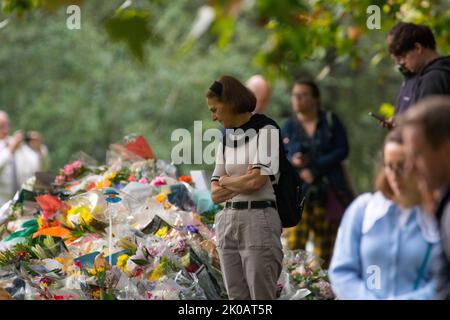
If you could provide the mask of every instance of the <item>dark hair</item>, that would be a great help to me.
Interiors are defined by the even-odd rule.
[[[294,87],[296,85],[305,85],[309,87],[311,92],[312,96],[320,100],[320,93],[319,89],[317,85],[313,80],[305,78],[295,79]]]
[[[219,80],[215,81],[206,94],[206,98],[211,99],[216,99],[220,102],[230,106],[234,113],[239,114],[239,113],[254,112],[256,105],[256,98],[254,94],[244,85],[240,81],[235,78],[231,76],[224,75],[219,78]],[[216,90],[221,86],[220,90]]]
[[[387,199],[393,199],[394,193],[387,179],[386,175],[384,171],[384,152],[385,146],[389,143],[396,143],[403,146],[402,131],[398,128],[390,132],[385,138],[379,159],[375,168],[375,181],[374,185],[375,189],[381,192]]]
[[[415,125],[421,127],[423,130],[424,138],[431,147],[436,148],[440,147],[444,142],[450,140],[450,96],[441,95],[439,96],[434,96],[428,97],[422,100],[417,104],[399,117],[399,125],[404,126]]]
[[[389,42],[389,53],[395,56],[402,55],[413,49],[414,49],[415,43],[420,43],[423,47],[428,48],[434,50],[436,49],[436,44],[435,39],[431,30],[428,26],[424,25],[419,25],[411,23],[399,22],[390,30],[388,34],[391,38]]]

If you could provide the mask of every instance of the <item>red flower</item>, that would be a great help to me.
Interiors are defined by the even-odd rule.
[[[60,225],[59,221],[55,220],[54,220],[49,223],[50,227],[56,227]]]
[[[143,269],[141,268],[137,268],[134,274],[134,277],[138,277],[142,275],[143,271]]]
[[[178,180],[183,182],[190,183],[192,182],[192,180],[191,176],[180,176]]]
[[[65,209],[67,206],[64,202],[60,201],[56,196],[51,196],[53,195],[45,194],[47,195],[37,196],[35,198],[36,202],[37,201],[43,212],[42,217],[44,222],[45,222],[50,219],[53,219],[56,212],[61,209]]]
[[[92,182],[87,186],[86,191],[88,191],[92,190],[95,186],[96,185],[95,182]]]
[[[186,271],[189,273],[195,273],[199,268],[200,267],[196,264],[194,263],[190,265],[191,266],[186,267]]]
[[[151,299],[153,296],[151,292],[147,291],[145,293],[147,299]]]
[[[131,182],[135,182],[136,180],[136,178],[132,175],[131,174],[128,178],[128,181]]]
[[[29,253],[25,251],[21,251],[16,253],[16,257],[20,259],[18,260],[22,260],[26,258],[28,254]]]

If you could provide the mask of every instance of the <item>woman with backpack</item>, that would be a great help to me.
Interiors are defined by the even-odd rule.
[[[340,220],[347,205],[354,199],[341,162],[347,158],[349,150],[346,130],[336,114],[320,110],[320,92],[318,86],[312,81],[308,79],[299,79],[294,83],[291,94],[293,116],[287,120],[282,129],[282,134],[284,146],[287,150],[288,159],[297,170],[299,175],[305,184],[305,190],[307,198],[301,222],[296,227],[287,229],[285,233],[288,248],[292,250],[301,249],[305,250],[310,235],[314,246],[314,254],[324,260],[322,267],[327,268],[332,255],[332,251]]]
[[[433,215],[426,212],[418,205],[424,198],[419,191],[415,177],[405,173],[405,151],[400,133],[398,129],[388,134],[383,147],[383,158],[377,172],[376,183],[377,192],[362,194],[347,209],[340,227],[329,271],[329,275],[333,289],[339,299],[434,299],[436,283],[433,277],[432,270],[437,261],[441,249],[437,224]]]
[[[207,102],[213,121],[219,121],[226,130],[224,138],[217,151],[215,168],[211,181],[211,199],[216,203],[226,202],[223,210],[216,215],[214,228],[221,267],[227,292],[230,299],[275,299],[277,292],[277,281],[281,273],[283,255],[281,242],[282,222],[277,211],[276,198],[270,177],[279,178],[279,131],[274,121],[261,114],[253,114],[257,99],[241,82],[230,76],[222,76],[211,85],[206,95]]]

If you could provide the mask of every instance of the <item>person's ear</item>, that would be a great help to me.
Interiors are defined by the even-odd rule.
[[[421,43],[416,42],[414,45],[414,47],[417,52],[417,53],[421,54],[423,52],[424,48]]]

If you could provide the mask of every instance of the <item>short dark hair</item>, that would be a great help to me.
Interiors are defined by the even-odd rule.
[[[446,141],[450,140],[450,96],[442,95],[431,96],[422,100],[399,117],[399,125],[404,126],[418,126],[423,129],[424,137],[431,147],[436,148],[440,147]]]
[[[415,43],[420,43],[423,47],[428,48],[434,50],[436,49],[436,42],[433,34],[431,30],[428,26],[424,25],[419,25],[411,23],[399,22],[390,30],[388,34],[391,38],[389,42],[389,53],[395,56],[402,55],[413,49],[414,49]]]
[[[320,100],[320,91],[318,86],[312,79],[306,78],[300,78],[295,80],[294,86],[297,85],[305,85],[309,87],[311,92],[312,96]]]
[[[244,85],[240,81],[233,77],[227,75],[223,75],[216,81],[222,85],[222,89],[220,94],[209,89],[206,94],[206,98],[211,99],[216,99],[220,102],[230,106],[233,112],[237,114],[249,112],[254,112],[256,105],[256,98],[254,94]]]

